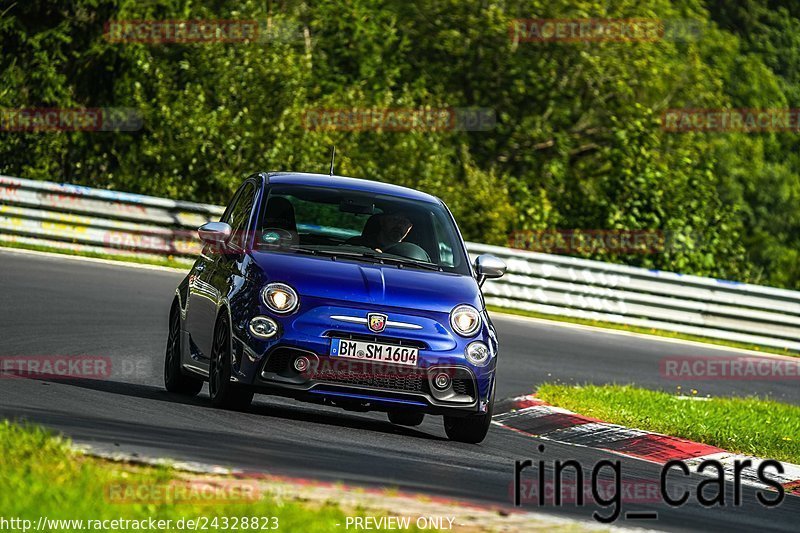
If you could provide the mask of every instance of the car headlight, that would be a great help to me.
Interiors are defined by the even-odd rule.
[[[472,336],[477,332],[481,325],[481,318],[479,312],[473,307],[469,305],[459,305],[450,313],[450,320],[453,330],[460,335],[465,336]]]
[[[476,366],[485,366],[489,361],[490,354],[487,346],[483,342],[477,341],[469,344],[466,349],[465,352],[466,357],[469,362]]]
[[[287,314],[293,312],[298,306],[299,302],[299,298],[295,290],[291,287],[283,283],[270,283],[262,290],[262,299],[265,305],[272,311],[279,314]]]

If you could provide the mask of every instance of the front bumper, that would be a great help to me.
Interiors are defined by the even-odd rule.
[[[334,405],[350,409],[382,411],[410,409],[431,414],[464,415],[486,412],[495,372],[497,344],[493,329],[487,319],[478,335],[468,339],[458,337],[443,327],[447,317],[411,315],[391,311],[391,316],[399,322],[419,324],[423,327],[413,331],[387,328],[383,335],[370,334],[365,326],[332,320],[331,316],[361,316],[372,310],[322,306],[294,317],[273,317],[279,324],[281,330],[274,340],[266,341],[254,339],[244,326],[235,331],[233,379],[257,392]],[[414,368],[328,356],[333,337],[411,346],[419,348],[419,365]],[[479,367],[469,364],[464,355],[465,345],[480,339],[489,346],[492,357],[487,366]],[[450,377],[450,387],[440,391],[433,383],[434,376],[443,372]],[[299,372],[293,366],[294,359],[305,356],[311,363],[307,371]]]
[[[465,366],[453,365],[434,365],[424,368],[413,368],[363,362],[319,355],[313,352],[288,346],[277,346],[265,359],[253,384],[255,388],[274,393],[275,388],[293,392],[292,396],[307,400],[322,399],[338,405],[354,408],[362,407],[366,410],[385,410],[403,408],[421,410],[433,414],[450,414],[454,411],[469,413],[485,411],[485,405],[481,406],[478,379],[473,371]],[[450,385],[443,391],[434,386],[434,377],[443,373],[450,377]],[[292,364],[297,357],[305,357],[311,362],[307,371],[298,372]],[[482,378],[491,379],[491,375]]]

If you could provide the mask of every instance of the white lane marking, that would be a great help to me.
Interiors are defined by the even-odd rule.
[[[507,401],[516,402],[533,402],[537,404],[545,404],[545,401],[541,400],[534,394],[527,394],[529,395],[524,395],[511,398]]]
[[[576,440],[594,446],[598,446],[651,434],[652,433],[643,430],[633,429],[618,425],[598,422],[593,422],[556,430],[546,434],[548,439],[569,444]]]
[[[135,263],[122,260],[113,260],[57,253],[16,248],[8,248],[0,245],[0,253],[4,253],[24,255],[33,255],[56,259],[62,259],[87,262],[115,266],[178,273],[187,273],[192,267],[188,266],[184,269],[141,263]]]
[[[742,484],[758,488],[774,490],[770,486],[765,484],[758,478],[757,471],[760,464],[767,459],[727,452],[720,452],[683,460],[692,472],[697,472],[697,465],[706,460],[715,460],[722,464],[726,481],[734,481],[734,466],[735,462],[751,461],[752,465],[743,469],[740,474]],[[784,470],[783,474],[778,474],[774,467],[767,467],[764,472],[765,476],[783,485],[800,480],[800,465],[784,462],[780,462]],[[710,467],[698,474],[709,477],[717,477],[718,473],[716,467]]]
[[[562,408],[546,405],[538,405],[498,414],[493,416],[493,420],[500,422],[519,417],[530,418],[538,418],[555,414],[574,415],[574,413]]]
[[[556,320],[531,317],[496,311],[490,311],[491,316],[523,322],[531,322],[592,332],[600,332],[609,334],[663,342],[714,350],[752,355],[761,357],[782,359],[796,362],[798,357],[787,356],[783,355],[731,347],[720,345],[654,335],[632,332],[609,328],[564,322]]]
[[[76,453],[100,458],[115,462],[121,462],[171,468],[188,472],[219,475],[231,475],[245,472],[240,469],[227,467],[220,465],[191,461],[184,461],[165,458],[160,458],[145,456],[138,453],[125,451],[109,451],[103,445],[73,442],[71,447]]]

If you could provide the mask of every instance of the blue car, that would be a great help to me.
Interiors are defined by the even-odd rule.
[[[471,265],[463,239],[450,212],[440,199],[413,189],[346,177],[298,173],[259,173],[249,177],[237,191],[220,221],[206,224],[198,230],[205,247],[187,277],[178,285],[170,313],[164,373],[166,390],[196,396],[207,380],[212,405],[232,409],[246,409],[255,393],[278,395],[352,410],[386,412],[391,423],[409,426],[421,425],[425,414],[443,415],[445,432],[451,440],[474,443],[484,440],[491,421],[495,390],[498,342],[480,287],[485,279],[503,276],[506,264],[492,255],[481,255]]]

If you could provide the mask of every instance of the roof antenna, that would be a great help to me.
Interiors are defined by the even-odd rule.
[[[329,175],[333,177],[334,171],[335,154],[336,152],[335,145],[333,145],[331,151],[331,157],[330,170]]]

